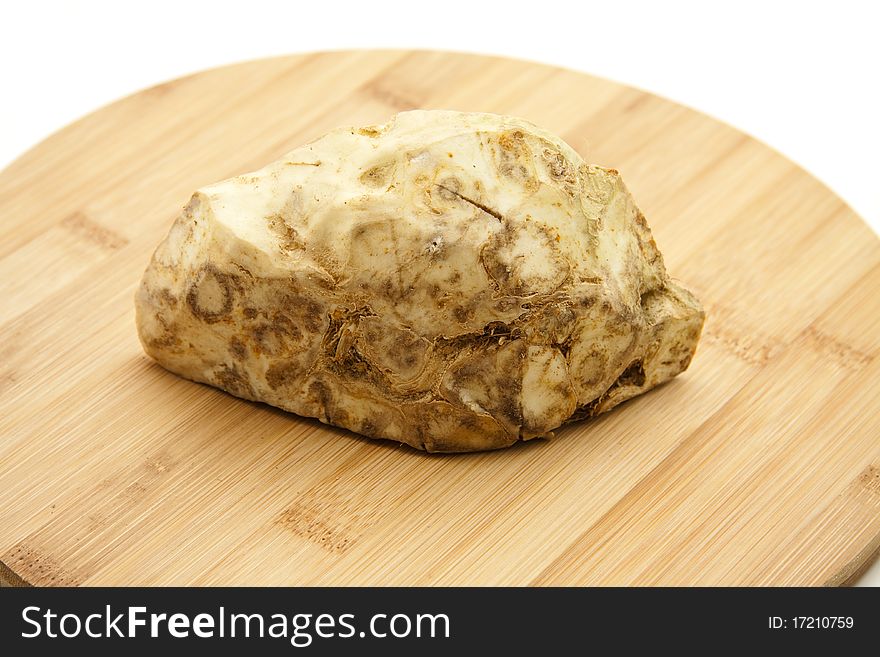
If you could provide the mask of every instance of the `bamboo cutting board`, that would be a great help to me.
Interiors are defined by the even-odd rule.
[[[98,111],[47,139],[0,174],[0,571],[6,584],[62,585],[187,584],[840,584],[866,568],[880,542],[880,239],[827,188],[765,146],[715,120],[649,94],[575,72],[499,58],[430,52],[360,51],[278,58],[217,69],[154,87]],[[517,114],[559,134],[592,162],[619,169],[651,225],[670,272],[703,299],[709,315],[697,356],[685,375],[592,421],[569,426],[552,442],[535,441],[498,452],[451,456],[428,455],[390,443],[369,440],[175,377],[144,357],[134,327],[133,294],[149,256],[194,188],[253,169],[336,126],[382,122],[397,111],[419,107]]]

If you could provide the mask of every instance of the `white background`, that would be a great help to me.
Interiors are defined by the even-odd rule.
[[[837,0],[820,2],[743,1],[735,2],[587,2],[546,0],[491,2],[449,0],[268,2],[263,0],[213,1],[155,0],[148,3],[106,2],[17,2],[4,5],[0,34],[0,167],[70,121],[124,95],[183,74],[241,60],[288,53],[360,47],[430,48],[506,55],[565,66],[641,87],[715,116],[769,144],[827,183],[880,233],[880,3]],[[880,585],[880,564],[862,581]]]

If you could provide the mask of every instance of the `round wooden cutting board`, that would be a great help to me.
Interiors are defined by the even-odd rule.
[[[674,584],[840,584],[850,580],[872,560],[880,538],[880,239],[831,191],[766,146],[706,116],[653,95],[576,72],[508,59],[434,52],[354,51],[277,58],[220,68],[157,86],[108,106],[53,135],[0,174],[0,577],[8,584],[60,585],[271,584]],[[534,441],[498,452],[451,456],[429,455],[388,442],[372,441],[178,378],[151,362],[141,351],[134,325],[133,294],[150,255],[193,190],[260,166],[337,126],[377,123],[410,108],[445,108],[519,115],[561,136],[591,162],[618,169],[644,212],[670,271],[705,302],[709,320],[691,368],[675,380],[598,418],[567,427],[552,442]]]

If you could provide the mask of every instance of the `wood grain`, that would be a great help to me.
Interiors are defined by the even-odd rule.
[[[649,94],[575,72],[506,59],[432,52],[354,51],[269,59],[213,70],[154,87],[106,107],[53,135],[0,174],[0,579],[9,584],[59,585],[274,584],[841,584],[861,571],[880,547],[880,240],[827,188],[767,147],[711,118]],[[132,294],[152,251],[194,188],[259,166],[334,127],[381,122],[397,111],[417,107],[486,111],[520,115],[562,136],[592,162],[619,169],[648,218],[671,273],[696,292],[709,309],[704,338],[688,373],[596,420],[568,427],[552,442],[533,442],[495,453],[437,456],[366,439],[177,378],[146,359],[137,343]]]

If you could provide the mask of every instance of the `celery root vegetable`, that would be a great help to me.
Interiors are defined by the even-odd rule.
[[[550,436],[558,426],[600,413],[679,374],[689,366],[705,317],[697,299],[670,279],[644,218],[616,171],[590,165],[559,138],[523,120],[496,115],[439,111],[403,112],[384,125],[336,130],[253,173],[197,190],[153,256],[136,295],[137,327],[145,351],[168,371],[372,437],[399,441],[427,451],[452,452],[501,448],[520,440]]]

